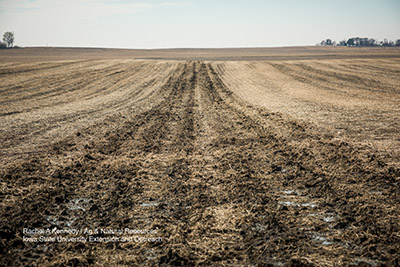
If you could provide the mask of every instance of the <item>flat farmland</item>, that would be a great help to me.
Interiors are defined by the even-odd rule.
[[[1,265],[57,265],[204,266],[281,266],[400,265],[400,49],[320,47],[294,47],[289,48],[137,50],[42,48],[29,48],[0,51],[0,197]]]

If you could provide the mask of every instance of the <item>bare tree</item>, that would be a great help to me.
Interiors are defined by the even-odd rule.
[[[13,47],[15,38],[13,32],[5,32],[3,36],[3,40],[6,44],[8,48],[9,48]]]

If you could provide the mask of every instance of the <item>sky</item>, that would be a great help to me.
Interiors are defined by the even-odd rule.
[[[338,41],[352,37],[364,37],[393,40],[400,39],[400,0],[254,0],[78,0],[0,0],[0,34],[11,30],[15,35],[15,45],[24,46],[94,47],[133,48],[179,48],[262,47],[313,45],[327,38]]]

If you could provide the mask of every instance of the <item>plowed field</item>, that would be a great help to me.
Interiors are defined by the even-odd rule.
[[[168,266],[172,265],[239,266],[287,266],[400,265],[400,124],[400,59],[396,56],[389,58],[247,61],[93,59],[5,62],[0,63],[0,172],[1,178],[0,265],[93,265]]]

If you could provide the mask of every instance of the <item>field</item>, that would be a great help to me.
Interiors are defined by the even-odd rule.
[[[245,49],[132,50],[33,48],[0,51],[0,146],[1,220],[0,265],[94,265],[167,266],[173,265],[238,266],[361,266],[400,265],[400,49],[363,48],[294,47],[290,48]],[[73,240],[91,236],[94,241]],[[128,240],[111,241],[114,237]]]

